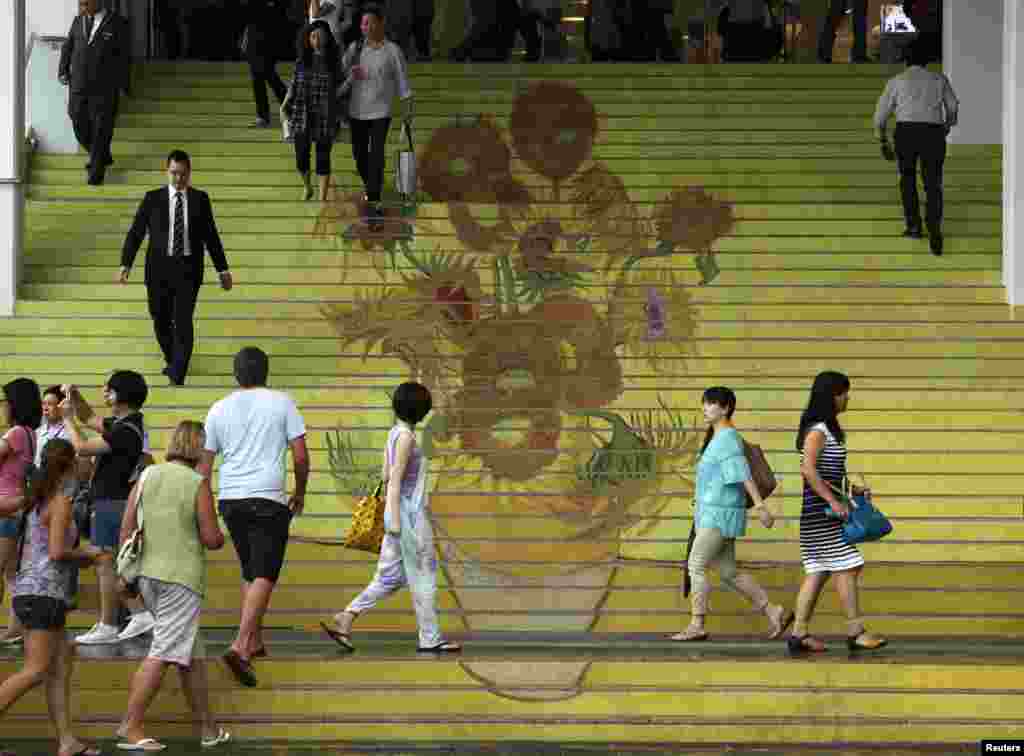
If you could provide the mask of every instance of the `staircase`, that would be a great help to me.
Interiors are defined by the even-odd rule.
[[[1000,282],[1001,181],[999,148],[952,145],[946,167],[946,254],[935,259],[925,243],[904,239],[895,168],[880,158],[869,119],[890,68],[870,66],[413,66],[422,193],[414,204],[392,199],[383,231],[372,233],[358,222],[357,180],[347,143],[334,149],[335,201],[307,204],[279,130],[248,130],[253,107],[246,70],[234,64],[151,63],[140,71],[134,97],[123,104],[106,185],[85,187],[82,156],[38,155],[33,158],[23,280],[16,318],[0,321],[3,380],[25,374],[44,384],[74,381],[94,400],[111,369],[139,368],[152,386],[145,419],[158,454],[179,419],[198,419],[233,386],[231,359],[240,346],[257,343],[271,355],[271,383],[296,397],[308,425],[313,467],[307,513],[292,530],[311,539],[337,538],[347,525],[352,498],[372,478],[391,417],[387,391],[414,373],[431,386],[437,409],[425,431],[443,564],[440,602],[445,628],[486,646],[461,662],[413,664],[389,636],[415,628],[407,595],[361,620],[371,653],[345,661],[298,635],[343,606],[373,573],[368,556],[314,543],[294,543],[268,619],[283,638],[256,691],[238,691],[221,674],[215,699],[251,737],[606,740],[660,742],[972,742],[993,731],[1023,733],[1019,655],[999,653],[1000,642],[1024,636],[1024,518],[1023,325],[1014,321]],[[792,603],[799,583],[799,459],[792,444],[813,376],[826,368],[851,376],[850,469],[865,473],[896,532],[868,548],[861,603],[871,628],[894,638],[882,683],[876,665],[834,657],[808,664],[786,661],[778,644],[753,644],[765,628],[736,595],[716,591],[708,630],[727,644],[643,652],[643,642],[687,623],[678,563],[690,524],[694,453],[700,441],[699,400],[704,387],[724,383],[738,393],[737,426],[762,447],[783,480],[775,529],[752,526],[737,553],[778,602]],[[208,277],[197,308],[197,344],[187,387],[165,387],[139,268],[126,288],[114,283],[123,238],[144,191],[164,183],[163,158],[179,146],[194,157],[193,183],[210,193],[237,286],[226,294]],[[106,733],[123,708],[130,663],[88,660],[76,672],[91,694],[77,703],[87,731]],[[215,630],[237,624],[239,574],[231,548],[214,554],[203,625]],[[373,690],[334,715],[309,713],[340,680]],[[4,720],[24,736],[44,733],[42,698]],[[844,629],[833,590],[827,589],[813,626],[826,636]],[[515,655],[492,639],[561,641],[561,652]],[[87,577],[76,625],[91,625],[92,589]],[[182,700],[165,696],[161,716],[179,717]],[[413,717],[397,736],[389,716],[397,710]],[[393,127],[389,154],[401,148]]]

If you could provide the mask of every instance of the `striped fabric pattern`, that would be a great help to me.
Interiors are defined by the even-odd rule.
[[[858,550],[844,542],[840,521],[826,516],[825,509],[828,505],[826,501],[813,491],[805,480],[803,494],[803,503],[800,522],[800,543],[801,557],[806,574],[844,571],[863,565],[864,561]],[[835,438],[824,423],[819,423],[810,429],[823,432],[827,441],[817,459],[816,469],[825,481],[839,488],[846,475],[847,447]]]

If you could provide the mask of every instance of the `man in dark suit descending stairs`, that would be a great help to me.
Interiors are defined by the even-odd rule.
[[[127,21],[113,11],[98,9],[98,0],[79,0],[79,14],[74,20],[62,48],[58,75],[60,82],[70,87],[69,112],[77,140],[90,154],[86,167],[89,185],[103,184],[106,168],[114,162],[110,151],[120,91],[129,92],[129,65]]]
[[[192,353],[194,340],[193,315],[204,272],[204,249],[209,252],[223,290],[231,290],[233,283],[217,228],[208,194],[190,186],[191,164],[188,154],[176,149],[167,158],[168,186],[147,192],[139,207],[123,246],[119,282],[127,283],[136,254],[148,233],[150,241],[146,256],[145,271],[149,311],[153,319],[155,334],[167,364],[163,372],[173,385],[183,385]]]

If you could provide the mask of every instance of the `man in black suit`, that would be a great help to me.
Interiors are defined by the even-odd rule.
[[[89,161],[86,165],[89,185],[102,185],[107,166],[113,163],[110,148],[118,106],[119,91],[129,89],[129,63],[127,22],[114,11],[98,10],[98,0],[79,0],[79,14],[74,20],[62,48],[59,69],[59,81],[70,86],[69,113],[77,140],[89,153]]]
[[[164,373],[173,385],[183,385],[192,353],[194,340],[193,315],[204,272],[204,250],[208,251],[219,276],[221,288],[229,292],[233,283],[217,228],[208,194],[190,186],[191,164],[187,153],[176,149],[167,158],[168,186],[148,192],[140,205],[123,246],[119,282],[127,283],[136,254],[148,232],[150,241],[146,256],[145,273],[149,310],[154,323],[155,334],[167,364]]]

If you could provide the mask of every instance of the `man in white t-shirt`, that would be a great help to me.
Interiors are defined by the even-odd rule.
[[[223,659],[239,682],[250,687],[258,684],[250,660],[265,655],[262,622],[283,563],[291,518],[302,513],[309,472],[309,461],[305,440],[306,428],[293,400],[286,394],[268,389],[269,359],[263,351],[255,347],[245,347],[237,354],[234,361],[234,373],[240,389],[214,404],[207,416],[205,450],[198,471],[210,478],[215,456],[222,455],[218,485],[219,510],[231,535],[242,569],[243,597],[239,632]],[[295,492],[289,497],[286,490],[286,452],[291,449],[295,479]]]

